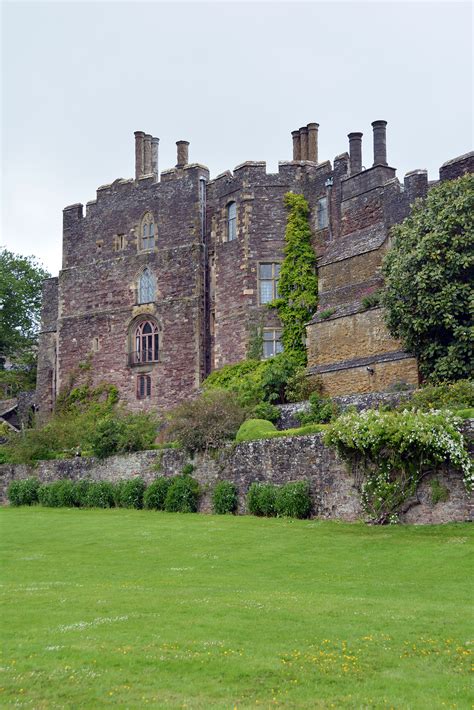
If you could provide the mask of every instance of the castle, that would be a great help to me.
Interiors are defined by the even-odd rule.
[[[289,191],[302,193],[310,204],[314,248],[318,257],[319,307],[307,329],[308,375],[319,379],[324,393],[333,395],[386,390],[398,382],[418,384],[417,363],[386,331],[380,307],[364,309],[364,298],[381,287],[381,258],[389,246],[389,228],[406,217],[414,198],[426,196],[429,185],[426,171],[416,170],[406,175],[402,186],[387,161],[385,120],[373,122],[373,166],[367,169],[362,166],[362,133],[349,133],[349,150],[330,161],[318,161],[318,123],[312,123],[292,133],[294,159],[279,163],[277,174],[267,174],[265,162],[245,162],[211,180],[206,166],[188,162],[188,141],[177,141],[177,165],[158,174],[158,139],[139,131],[135,133],[135,179],[120,179],[98,188],[95,200],[66,207],[63,213],[63,262],[59,276],[44,283],[42,322],[38,355],[37,405],[41,416],[51,411],[59,391],[82,363],[91,362],[90,374],[94,383],[106,381],[117,386],[122,400],[132,411],[152,407],[162,412],[197,390],[210,371],[245,358],[254,333],[259,330],[263,336],[262,358],[281,352],[281,327],[276,312],[266,306],[277,294],[287,217],[283,197]],[[447,162],[440,168],[440,180],[451,179],[474,169],[474,153]]]

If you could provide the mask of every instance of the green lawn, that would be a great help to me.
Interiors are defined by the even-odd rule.
[[[472,628],[469,553],[473,529],[467,524],[427,527],[367,527],[362,524],[173,514],[117,509],[99,511],[36,508],[1,509],[2,580],[2,616],[1,707],[48,708],[257,708],[470,708],[468,677],[469,639]]]

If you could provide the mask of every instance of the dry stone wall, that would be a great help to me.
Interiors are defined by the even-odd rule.
[[[212,489],[219,480],[229,480],[237,485],[239,497],[239,513],[246,513],[245,498],[250,485],[255,481],[282,484],[290,481],[309,480],[313,505],[313,515],[320,518],[353,521],[363,518],[358,491],[352,475],[333,450],[323,445],[320,434],[306,436],[271,439],[243,443],[237,446],[230,445],[215,456],[200,454],[191,461],[195,467],[193,474],[204,490],[200,508],[201,512],[210,512]],[[1,465],[0,470],[0,499],[5,502],[8,484],[13,480],[36,476],[43,482],[51,482],[58,479],[80,480],[85,479],[114,481],[140,476],[149,484],[159,475],[170,476],[178,475],[190,460],[182,450],[164,449],[156,451],[146,451],[118,457],[112,457],[103,461],[92,458],[40,462],[37,467]],[[425,479],[402,520],[411,523],[441,523],[470,520],[472,513],[460,472],[448,471],[435,476],[449,491],[449,500],[432,505],[430,491],[430,476]]]

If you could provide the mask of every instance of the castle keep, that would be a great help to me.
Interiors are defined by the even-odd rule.
[[[277,174],[267,174],[265,162],[245,162],[211,180],[206,166],[188,162],[189,143],[178,140],[176,167],[158,173],[159,140],[142,132],[135,132],[135,179],[121,179],[97,189],[96,200],[64,208],[62,268],[58,277],[45,281],[38,359],[37,401],[40,414],[47,414],[72,373],[88,362],[93,383],[106,381],[118,387],[122,401],[133,411],[151,407],[163,411],[195,392],[210,371],[244,359],[256,331],[263,332],[263,357],[279,353],[281,328],[276,313],[266,305],[277,295],[279,270],[283,255],[286,214],[283,198],[287,191],[302,193],[309,202],[314,245],[318,258],[319,306],[307,329],[308,375],[319,378],[324,392],[329,395],[382,391],[401,381],[414,385],[418,382],[416,361],[386,332],[380,308],[364,309],[363,299],[381,287],[381,260],[389,245],[389,228],[406,217],[414,198],[425,196],[430,186],[425,170],[408,173],[401,185],[387,161],[385,120],[373,122],[373,165],[367,169],[362,166],[362,133],[349,133],[349,152],[337,156],[332,163],[318,161],[318,124],[314,123],[293,132],[293,160],[279,163]],[[440,170],[440,179],[451,179],[474,169],[474,153],[446,162]]]

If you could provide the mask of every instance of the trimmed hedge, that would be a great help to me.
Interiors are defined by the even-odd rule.
[[[7,495],[10,501],[11,505],[15,506],[30,505],[38,503],[38,490],[40,486],[38,479],[34,478],[30,478],[22,480],[14,481],[9,484],[7,491]]]
[[[312,505],[311,503],[309,483],[305,481],[293,482],[280,486],[268,483],[253,483],[250,487],[247,496],[247,506],[250,513],[259,516],[272,517],[276,515],[297,518],[307,518],[310,514]]]
[[[254,483],[250,487],[247,496],[247,506],[250,513],[257,516],[272,517],[276,515],[276,508],[277,486],[272,484]]]
[[[163,477],[159,477],[146,489],[143,500],[145,509],[164,510],[166,498],[172,479]]]
[[[200,492],[199,484],[195,479],[188,475],[181,475],[173,478],[170,486],[167,492],[165,502],[165,510],[168,512],[181,512],[186,513],[193,512],[197,512]]]

